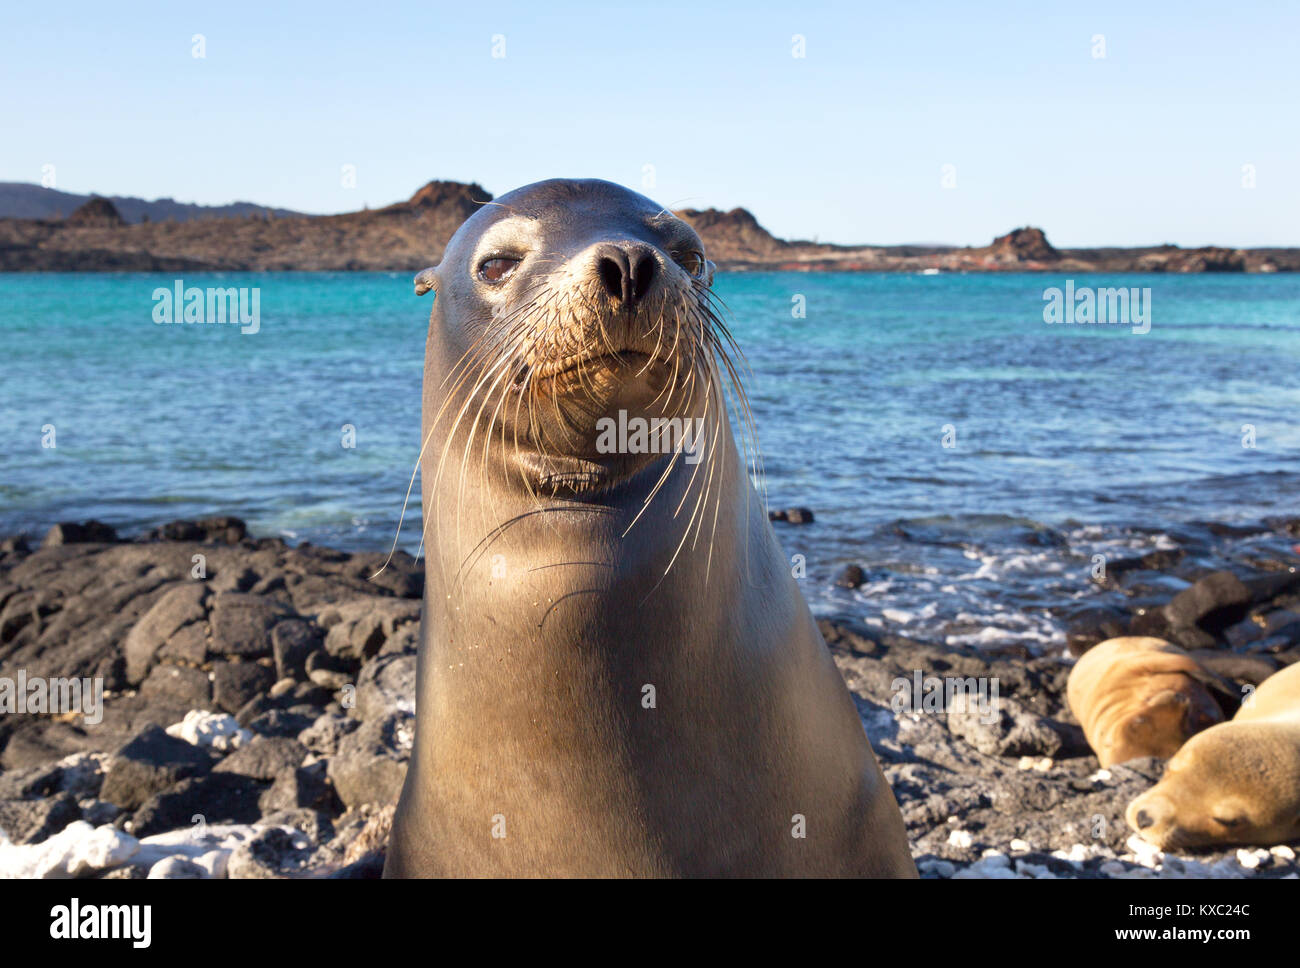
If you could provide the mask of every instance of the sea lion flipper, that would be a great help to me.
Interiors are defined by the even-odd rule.
[[[414,277],[415,295],[422,296],[430,290],[436,289],[436,280],[435,275],[437,267],[435,266],[424,269]]]
[[[1240,707],[1242,702],[1242,689],[1224,677],[1206,668],[1197,661],[1195,668],[1187,670],[1188,674],[1206,687],[1223,711],[1225,718],[1231,718]]]

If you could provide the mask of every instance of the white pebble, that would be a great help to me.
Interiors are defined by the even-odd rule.
[[[1154,868],[1160,863],[1164,855],[1160,849],[1134,834],[1126,841],[1126,845],[1134,855],[1137,863],[1149,868]]]
[[[192,860],[195,864],[206,871],[208,877],[218,879],[225,878],[227,874],[228,863],[232,850],[211,850]]]
[[[252,738],[251,731],[240,727],[234,717],[227,714],[216,714],[201,710],[192,710],[186,713],[182,721],[166,728],[167,734],[197,746],[208,747],[221,751],[235,749]]]
[[[948,839],[948,845],[963,849],[969,849],[973,844],[973,838],[970,832],[963,830],[953,830]]]
[[[111,869],[133,857],[139,851],[139,841],[109,825],[93,827],[87,822],[78,820],[70,824],[59,833],[39,844],[17,845],[6,842],[0,843],[0,878],[54,878],[75,877]]]
[[[1236,855],[1237,860],[1240,865],[1248,869],[1256,869],[1271,856],[1268,850],[1263,848],[1252,850],[1243,848],[1237,850]]]
[[[181,856],[171,856],[161,860],[150,868],[147,879],[200,879],[205,877],[206,872],[191,861]]]

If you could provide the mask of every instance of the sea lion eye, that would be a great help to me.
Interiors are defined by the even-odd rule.
[[[1230,828],[1237,826],[1243,822],[1243,818],[1241,817],[1228,818],[1214,817],[1213,820],[1217,823],[1225,827]]]
[[[505,281],[513,272],[522,260],[505,257],[494,257],[486,260],[479,266],[478,273],[479,278],[490,283],[499,283]]]
[[[678,261],[691,275],[698,277],[704,275],[705,265],[705,259],[703,253],[697,250],[693,250],[682,255]]]

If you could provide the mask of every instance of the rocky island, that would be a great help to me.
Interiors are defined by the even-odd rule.
[[[407,200],[380,208],[335,215],[311,216],[238,204],[206,215],[168,201],[165,220],[146,219],[143,205],[130,200],[138,219],[130,222],[109,198],[92,197],[65,217],[0,217],[0,271],[416,271],[437,262],[456,227],[493,196],[477,184],[432,180]],[[1040,228],[1018,228],[981,247],[902,245],[836,245],[777,239],[745,208],[728,211],[687,209],[676,212],[700,233],[715,264],[727,271],[956,272],[1040,271],[1072,273],[1107,272],[1271,272],[1300,270],[1300,249],[1182,248],[1172,245],[1137,248],[1055,249]]]

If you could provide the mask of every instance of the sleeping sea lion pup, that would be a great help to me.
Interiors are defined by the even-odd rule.
[[[516,190],[483,207],[455,233],[439,265],[417,276],[417,289],[437,292],[426,343],[421,471],[427,561],[414,750],[393,826],[385,873],[391,876],[688,875],[915,875],[900,813],[868,743],[854,705],[797,588],[732,435],[724,389],[739,416],[748,414],[733,364],[735,352],[709,292],[713,270],[692,227],[648,199],[608,182],[551,180]]]
[[[1180,647],[1160,639],[1148,637],[1119,637],[1099,643],[1081,656],[1069,675],[1067,691],[1069,705],[1103,767],[1146,756],[1172,757],[1190,736],[1225,719],[1208,686],[1231,694],[1232,686],[1208,671]]]
[[[1294,664],[1268,677],[1242,705],[1231,721],[1217,725],[1193,737],[1167,764],[1165,774],[1153,788],[1133,800],[1126,813],[1127,822],[1145,839],[1166,851],[1200,846],[1241,844],[1268,846],[1300,840],[1300,664]]]

